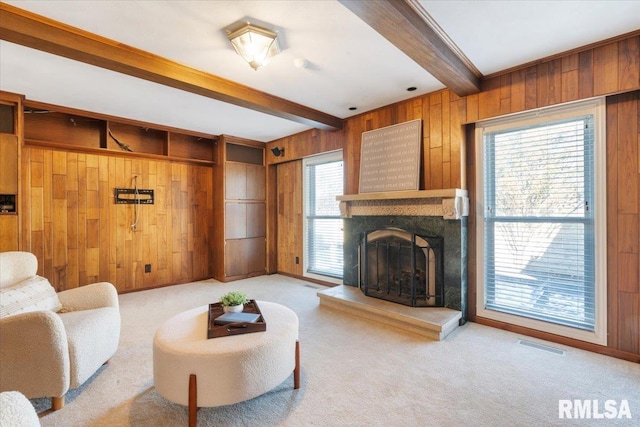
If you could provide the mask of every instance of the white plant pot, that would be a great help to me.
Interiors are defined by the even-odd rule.
[[[244,308],[244,305],[236,305],[234,306],[224,306],[223,309],[224,312],[242,312]]]

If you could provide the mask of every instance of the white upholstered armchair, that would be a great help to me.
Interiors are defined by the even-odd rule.
[[[37,276],[37,258],[29,252],[2,252],[0,256],[0,391],[19,391],[28,398],[51,397],[54,411],[63,407],[66,392],[81,385],[95,373],[117,350],[120,333],[120,317],[117,293],[113,285],[106,282],[97,283],[56,293],[46,278]]]

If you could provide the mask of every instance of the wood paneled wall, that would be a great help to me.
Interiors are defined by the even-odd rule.
[[[277,240],[278,244],[277,259],[277,271],[297,276],[302,276],[303,272],[303,216],[302,181],[302,160],[292,161],[293,162],[282,163],[277,166],[277,179],[279,183],[288,183],[277,187]]]
[[[22,249],[33,252],[39,259],[39,274],[49,278],[58,291],[100,281],[111,281],[119,291],[131,290],[184,282],[211,277],[210,264],[211,249],[209,237],[213,220],[212,167],[190,165],[167,161],[62,151],[34,146],[25,146],[22,153],[21,172],[23,182],[22,225],[24,230]],[[114,188],[134,188],[135,178],[139,189],[153,189],[155,193],[155,204],[137,206],[138,221],[134,231],[134,204],[114,204]],[[145,264],[151,264],[151,273],[144,273]]]
[[[640,356],[640,302],[638,295],[640,276],[638,248],[640,244],[638,177],[639,152],[637,92],[640,88],[640,32],[540,61],[525,67],[485,78],[481,93],[461,98],[447,90],[426,95],[347,119],[344,130],[339,132],[310,131],[272,142],[269,147],[278,146],[290,150],[282,161],[292,161],[308,155],[315,139],[336,141],[335,146],[343,146],[345,165],[345,194],[356,194],[358,190],[361,132],[420,118],[423,120],[423,151],[421,189],[464,188],[473,182],[474,166],[472,139],[465,135],[465,128],[480,120],[598,96],[609,96],[607,124],[608,130],[608,181],[609,323],[609,346],[603,352],[635,360]],[[301,178],[277,175],[278,194],[285,198],[279,202],[292,206],[295,185]],[[474,257],[469,256],[469,288],[470,314],[473,321],[476,293]],[[293,244],[285,233],[275,246],[276,251],[290,252]],[[469,219],[469,254],[475,251],[475,224]],[[285,273],[296,274],[290,265],[284,263],[277,268]],[[474,199],[473,186],[469,185],[470,197]],[[519,332],[535,334],[520,327]],[[591,350],[602,351],[594,346],[587,346]],[[546,335],[542,338],[554,340],[553,336]],[[494,324],[507,329],[511,326]],[[570,345],[580,344],[564,340]]]
[[[344,153],[345,167],[345,194],[357,194],[359,186],[361,143],[361,133],[368,131],[416,119],[422,119],[423,137],[421,166],[420,189],[434,189],[461,188],[460,148],[464,146],[462,135],[462,124],[466,116],[465,100],[448,90],[444,90],[395,104],[349,119],[346,125],[346,136]]]
[[[470,123],[489,118],[594,97],[636,90],[640,85],[640,35],[636,34],[627,38],[545,61],[541,61],[537,64],[484,80],[481,93],[466,97],[467,105],[466,122]]]
[[[344,130],[331,132],[317,129],[313,129],[304,132],[269,142],[267,145],[266,160],[267,165],[275,165],[294,160],[298,160],[316,154],[328,152],[342,149],[345,139]],[[273,147],[284,148],[284,154],[277,158],[270,152]]]
[[[607,98],[607,226],[608,240],[607,244],[608,260],[607,266],[608,280],[608,331],[609,347],[640,355],[640,91],[636,91]]]
[[[445,90],[395,104],[347,119],[344,130],[335,132],[312,130],[268,143],[269,149],[276,146],[285,148],[285,156],[278,158],[270,158],[272,165],[342,148],[345,165],[345,194],[357,194],[359,185],[359,171],[362,133],[368,131],[416,119],[423,119],[423,138],[420,189],[462,188],[464,182],[463,173],[460,167],[460,149],[464,146],[463,125],[466,119],[465,99],[447,90]]]

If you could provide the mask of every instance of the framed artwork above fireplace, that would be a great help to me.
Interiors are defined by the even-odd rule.
[[[422,120],[418,119],[407,122],[362,133],[359,188],[359,193],[369,193],[398,191],[419,190],[421,148]]]

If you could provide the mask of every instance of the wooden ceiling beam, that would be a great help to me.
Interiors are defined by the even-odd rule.
[[[428,24],[424,16],[416,10],[421,7],[412,0],[338,0],[342,4],[431,74],[460,97],[480,92],[480,73],[453,49],[450,42],[444,38]]]
[[[50,19],[0,2],[0,39],[74,60],[111,70],[210,98],[293,121],[321,129],[334,130],[342,129],[343,125],[342,119],[324,113],[187,66]]]

